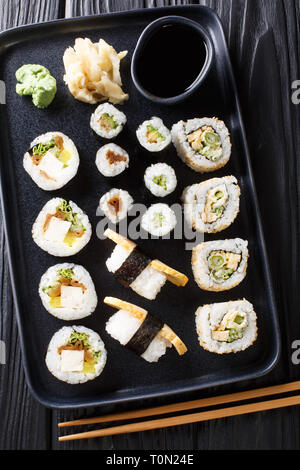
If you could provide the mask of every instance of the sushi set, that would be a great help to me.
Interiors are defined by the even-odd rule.
[[[181,393],[257,377],[266,373],[275,365],[280,349],[277,315],[251,167],[232,70],[221,24],[216,14],[207,7],[189,6],[151,9],[52,22],[16,28],[0,34],[1,78],[6,86],[6,104],[1,106],[1,198],[16,311],[27,382],[38,400],[50,407],[92,406]],[[190,44],[177,78],[168,76],[178,56],[177,42]],[[132,236],[132,225],[139,236]],[[197,51],[199,64],[193,63]],[[123,232],[125,221],[129,232]],[[166,47],[171,53],[165,58]]]

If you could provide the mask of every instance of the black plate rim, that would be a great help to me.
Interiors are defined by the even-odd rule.
[[[107,13],[62,19],[57,19],[14,27],[0,33],[0,54],[4,53],[14,42],[14,35],[24,34],[47,30],[55,26],[72,25],[74,31],[74,23],[82,26],[86,23],[99,19],[117,17],[129,17],[137,14],[141,16],[154,13],[159,17],[165,14],[177,14],[180,10],[182,15],[192,11],[206,10],[218,23],[224,44],[224,52],[226,56],[226,61],[234,93],[235,102],[243,144],[245,148],[246,163],[248,168],[248,173],[253,190],[253,198],[257,213],[257,224],[261,245],[261,250],[265,261],[263,265],[264,273],[269,290],[268,294],[275,336],[272,350],[268,356],[265,363],[253,372],[246,372],[235,377],[230,377],[203,383],[176,387],[176,381],[172,382],[175,388],[166,390],[163,385],[157,387],[157,391],[143,392],[129,395],[125,393],[119,396],[90,401],[78,400],[72,402],[52,400],[40,395],[34,388],[25,350],[24,338],[20,310],[20,302],[15,280],[15,270],[11,248],[9,240],[12,234],[12,227],[6,222],[9,218],[8,213],[7,197],[4,191],[4,176],[0,171],[0,197],[2,209],[4,230],[7,247],[7,253],[10,275],[21,349],[26,381],[32,394],[40,403],[48,408],[61,409],[72,409],[82,407],[98,406],[135,401],[139,399],[147,399],[162,396],[168,396],[195,391],[257,378],[267,374],[276,366],[281,352],[280,331],[277,310],[262,225],[257,195],[242,116],[237,92],[237,88],[235,80],[222,24],[220,19],[216,12],[210,8],[202,5],[176,5],[178,6],[163,7]],[[28,39],[24,36],[22,43]],[[2,153],[0,147],[0,155],[2,160]]]

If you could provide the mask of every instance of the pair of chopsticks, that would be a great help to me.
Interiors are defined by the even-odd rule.
[[[96,430],[63,436],[59,437],[59,441],[75,440],[98,437],[137,432],[205,421],[257,412],[297,405],[300,404],[300,395],[296,395],[288,397],[256,402],[255,403],[239,405],[189,414],[157,419],[122,425]],[[210,407],[237,402],[286,393],[300,390],[300,381],[290,382],[290,383],[262,388],[213,397],[200,399],[140,410],[124,412],[97,417],[58,423],[58,427],[63,427],[128,420],[172,413],[176,413],[188,410]]]

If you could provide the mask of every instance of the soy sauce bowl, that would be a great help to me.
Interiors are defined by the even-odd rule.
[[[176,16],[167,16],[158,19],[149,24],[144,30],[140,36],[133,54],[131,65],[131,74],[134,84],[139,92],[146,98],[156,103],[168,105],[175,104],[181,102],[189,97],[198,89],[205,79],[212,65],[214,52],[212,42],[209,35],[201,25],[194,21],[184,17]],[[147,47],[160,34],[164,34],[166,28],[172,26],[176,28],[181,33],[179,41],[186,42],[188,47],[190,36],[200,41],[203,46],[205,53],[201,58],[197,56],[190,60],[195,60],[195,67],[199,66],[199,73],[177,94],[170,96],[158,96],[160,93],[154,93],[146,83],[149,78],[149,69],[144,75],[140,68],[146,63],[146,69],[150,65],[145,62]],[[153,74],[160,74],[159,68],[154,59],[153,66]],[[163,45],[174,55],[173,43]],[[180,68],[180,53],[184,54],[191,51],[178,50],[178,65]],[[176,76],[170,78],[170,80],[176,80]],[[199,58],[199,65],[196,63]],[[162,81],[166,78],[162,76]],[[154,76],[158,80],[158,76]]]

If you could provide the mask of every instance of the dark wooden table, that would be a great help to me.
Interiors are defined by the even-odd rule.
[[[299,378],[300,365],[293,365],[291,358],[293,341],[300,338],[299,198],[300,164],[300,106],[292,102],[292,83],[300,77],[299,63],[300,51],[299,17],[300,5],[298,0],[205,0],[199,1],[171,0],[0,0],[0,26],[1,30],[24,24],[59,18],[78,16],[130,9],[194,3],[208,6],[215,10],[222,20],[237,81],[264,227],[280,319],[282,338],[282,351],[280,361],[271,373],[257,380],[202,392],[200,396],[286,382]],[[300,407],[295,407],[156,431],[59,444],[57,440],[57,421],[104,413],[102,409],[53,411],[41,406],[30,394],[25,382],[6,254],[6,241],[1,227],[0,270],[1,300],[0,339],[6,342],[6,365],[0,365],[0,449],[74,449],[139,450],[266,449],[300,449]],[[263,188],[268,179],[268,195]],[[149,401],[140,405],[149,406]]]

